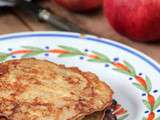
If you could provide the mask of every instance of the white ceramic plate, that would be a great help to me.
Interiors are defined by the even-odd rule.
[[[90,71],[96,73],[99,77],[110,85],[114,91],[114,97],[120,104],[114,112],[117,116],[119,120],[160,120],[160,65],[150,58],[143,54],[131,48],[116,42],[110,40],[87,35],[83,35],[75,33],[53,32],[38,32],[34,33],[20,33],[8,35],[0,36],[0,62],[12,59],[15,59],[25,57],[33,57],[41,59],[46,59],[58,63],[64,64],[67,66],[77,66],[81,69],[85,71]]]

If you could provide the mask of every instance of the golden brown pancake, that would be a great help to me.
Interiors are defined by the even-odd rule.
[[[98,79],[98,78],[95,74],[88,72],[83,72],[76,68],[67,68],[62,65],[58,65],[54,63],[44,60],[39,60],[30,58],[30,59],[13,60],[6,62],[0,64],[0,114],[2,117],[4,116],[10,120],[77,120],[97,111],[101,111],[112,104],[112,91],[108,85]]]

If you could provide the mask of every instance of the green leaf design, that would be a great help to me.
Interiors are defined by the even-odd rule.
[[[47,51],[38,47],[28,46],[22,46],[22,48],[34,51]]]
[[[146,92],[145,88],[137,83],[132,83],[134,86],[140,90],[143,90],[141,91]]]
[[[108,63],[112,63],[112,61],[105,55],[101,53],[94,51],[91,52],[98,56],[99,59]]]
[[[148,101],[147,100],[143,100],[144,105],[145,105],[151,112],[152,108]]]
[[[126,119],[129,115],[130,114],[125,114],[127,115],[124,115],[118,118],[118,120],[122,120]]]
[[[36,56],[40,54],[45,53],[44,51],[37,51],[27,54],[23,55],[22,58],[26,58]]]
[[[106,61],[105,60],[95,59],[88,59],[89,62],[93,62],[102,63],[106,63]]]
[[[59,46],[59,47],[65,50],[72,52],[72,53],[83,54],[81,51],[76,48],[66,46],[60,45]]]
[[[129,69],[132,75],[132,76],[136,76],[136,72],[134,68],[131,64],[126,61],[123,61],[124,63]]]
[[[160,96],[159,96],[156,101],[154,105],[153,110],[157,109],[160,105]]]
[[[0,56],[0,62],[2,62],[6,60],[6,59],[12,55],[8,54],[5,54],[1,53]]]
[[[143,120],[147,120],[147,118],[143,117]]]
[[[152,88],[152,84],[150,78],[147,76],[145,77],[147,86],[147,91],[150,92]]]
[[[115,68],[112,69],[123,74],[125,74],[131,76],[129,72],[121,69]]]
[[[160,117],[159,117],[154,120],[160,120]]]
[[[58,55],[59,58],[72,57],[77,56],[77,54],[62,54]]]
[[[38,47],[28,46],[22,46],[22,48],[30,50],[32,50],[32,53],[29,53],[22,56],[22,58],[26,58],[35,56],[46,52],[49,52],[45,50]]]
[[[7,53],[0,52],[0,55],[5,55]]]

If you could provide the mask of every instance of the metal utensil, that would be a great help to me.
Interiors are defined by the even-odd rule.
[[[83,30],[76,25],[60,17],[53,14],[53,13],[37,4],[37,2],[35,1],[28,0],[30,1],[25,0],[18,3],[20,4],[17,4],[17,7],[23,11],[28,11],[35,16],[40,20],[44,21],[51,24],[52,25],[58,29],[64,31],[78,32],[81,33],[88,33],[88,32]]]
[[[9,6],[14,6],[16,2],[15,0],[0,0],[0,7]]]

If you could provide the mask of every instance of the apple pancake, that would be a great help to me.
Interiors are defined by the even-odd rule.
[[[112,104],[112,91],[110,87],[105,83],[99,80],[97,76],[90,72],[83,72],[77,68],[74,67],[70,68],[66,68],[65,66],[56,64],[45,60],[41,60],[29,58],[24,59],[13,60],[2,63],[0,63],[0,116],[5,118],[9,120],[77,120],[97,111],[101,111]]]

